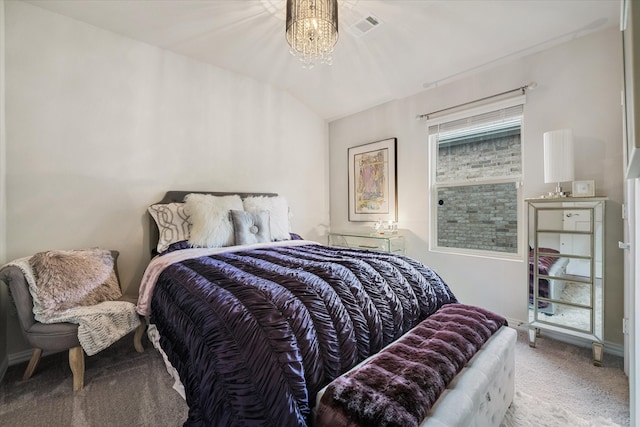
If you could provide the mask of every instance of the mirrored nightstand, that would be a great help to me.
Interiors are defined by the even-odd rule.
[[[331,232],[328,236],[328,242],[330,246],[335,246],[370,250],[400,254],[405,255],[405,241],[404,236],[397,234],[372,234],[345,232]]]

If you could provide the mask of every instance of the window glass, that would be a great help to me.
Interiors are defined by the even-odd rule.
[[[518,207],[520,199],[519,185],[522,175],[521,127],[523,109],[521,104],[450,121],[443,121],[429,128],[431,151],[435,159],[432,170],[434,218],[432,245],[438,248],[445,248],[514,254],[518,253]]]
[[[504,183],[500,184],[466,185],[438,188],[437,219],[437,246],[442,247],[501,252],[508,253],[517,253],[517,191],[514,183]]]

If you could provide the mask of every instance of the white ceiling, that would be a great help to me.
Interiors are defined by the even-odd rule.
[[[27,0],[30,4],[223,68],[269,83],[286,90],[321,116],[329,120],[345,116],[394,99],[402,98],[444,83],[594,31],[619,26],[620,0],[339,0],[339,39],[333,55],[333,65],[318,65],[311,70],[302,68],[300,62],[290,54],[285,37],[284,9],[286,0]],[[370,14],[383,23],[364,35],[355,36],[352,27]]]

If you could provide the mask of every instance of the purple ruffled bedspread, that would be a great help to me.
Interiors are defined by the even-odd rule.
[[[395,343],[373,357],[358,368],[336,379],[327,387],[317,408],[316,427],[373,426],[405,427],[418,426],[426,416],[444,389],[488,339],[502,326],[508,324],[503,317],[478,307],[459,304],[451,304],[444,306]]]
[[[161,345],[184,383],[189,413],[185,426],[238,426],[243,425],[302,426],[311,424],[311,404],[318,390],[353,366],[400,337],[445,304],[458,302],[449,288],[436,273],[420,263],[407,257],[383,253],[334,248],[315,244],[304,244],[216,254],[178,262],[164,269],[156,283],[151,302],[151,319],[161,334]]]

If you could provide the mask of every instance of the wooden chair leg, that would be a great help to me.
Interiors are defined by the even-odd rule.
[[[36,348],[35,348],[32,354],[32,356],[25,371],[23,375],[23,381],[29,379],[33,374],[40,360],[42,353],[42,349]]]
[[[69,350],[69,364],[73,374],[73,390],[74,392],[82,389],[84,384],[84,374],[85,370],[84,359],[84,354],[83,350],[81,346],[77,346]]]
[[[141,322],[140,326],[136,329],[134,336],[134,347],[137,352],[142,353],[144,352],[144,348],[142,345],[142,337],[146,329],[146,326],[144,322]]]

